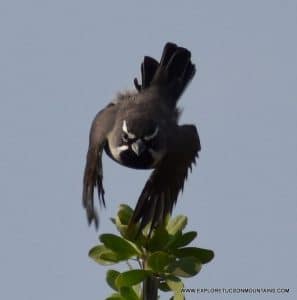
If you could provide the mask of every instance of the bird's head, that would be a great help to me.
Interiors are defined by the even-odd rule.
[[[125,165],[135,168],[150,168],[155,166],[160,160],[164,154],[164,142],[162,138],[162,131],[159,124],[151,120],[135,119],[130,120],[123,120],[121,128],[120,141],[119,139],[117,148],[121,162]]]

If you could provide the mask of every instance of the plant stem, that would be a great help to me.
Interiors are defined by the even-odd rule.
[[[143,285],[143,300],[157,300],[158,298],[158,284],[159,282],[157,278],[153,276],[151,276],[144,280]]]
[[[154,275],[150,276],[146,279],[143,282],[142,295],[142,299],[145,300],[158,300],[158,291],[159,281]],[[147,263],[147,259],[146,256],[143,260],[143,268],[144,270],[148,269]]]

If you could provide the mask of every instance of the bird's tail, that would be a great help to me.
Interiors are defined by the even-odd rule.
[[[142,81],[140,85],[136,79],[134,79],[134,83],[137,90],[141,91],[155,85],[160,91],[160,92],[165,94],[165,99],[168,99],[169,105],[175,106],[177,101],[184,91],[187,86],[194,76],[196,71],[195,65],[191,61],[191,52],[185,48],[177,46],[176,44],[171,43],[167,43],[164,48],[160,63],[153,58],[148,56],[144,56],[144,60],[141,66],[141,73]]]

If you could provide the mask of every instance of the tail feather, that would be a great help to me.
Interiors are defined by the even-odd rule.
[[[152,80],[159,65],[159,64],[154,58],[147,56],[145,57],[141,67],[142,75],[142,89],[149,87],[150,84]]]
[[[178,78],[182,78],[189,63],[191,57],[191,53],[186,49],[182,48],[178,48],[171,57],[168,63],[165,67],[166,72],[167,70],[168,81],[170,81],[174,80]]]
[[[164,47],[160,62],[160,65],[161,67],[165,67],[168,63],[171,57],[172,57],[179,47],[175,44],[170,42],[168,42]]]
[[[169,104],[175,106],[177,101],[184,91],[187,86],[194,76],[196,71],[195,65],[191,61],[191,52],[185,48],[179,47],[175,44],[171,43],[167,43],[165,46],[159,63],[153,58],[146,56],[141,66],[142,82],[140,86],[136,78],[134,81],[135,86],[139,92],[152,86],[157,86],[160,90],[168,95]]]
[[[158,61],[157,61],[153,58],[145,55],[143,63],[141,65],[141,75],[142,81],[140,85],[136,77],[134,80],[134,84],[137,90],[140,91],[149,87],[154,76],[159,65]]]

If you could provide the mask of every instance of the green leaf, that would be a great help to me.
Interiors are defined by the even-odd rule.
[[[118,291],[118,287],[117,289],[116,284],[115,282],[117,278],[120,274],[121,273],[115,270],[108,270],[106,274],[106,280],[109,286],[116,291]]]
[[[121,204],[119,208],[117,216],[117,220],[120,224],[124,225],[128,225],[132,215],[133,215],[133,210],[128,205],[122,204]]]
[[[116,221],[116,226],[118,231],[120,232],[121,236],[127,240],[132,242],[139,246],[141,246],[144,240],[143,234],[141,233],[139,233],[139,224],[135,224],[125,225],[121,224],[119,219],[117,216]]]
[[[143,228],[141,232],[142,232],[143,236],[147,239],[151,238],[149,236],[149,235],[151,231],[151,222],[149,222],[149,224],[148,222],[144,228]]]
[[[113,219],[114,223],[115,224],[117,229],[120,233],[122,237],[129,241],[133,242],[133,243],[141,248],[144,244],[147,245],[147,244],[146,240],[141,232],[139,232],[139,224],[131,224],[129,223],[133,213],[133,211],[128,205],[122,204],[121,204],[119,208],[118,213],[115,219]]]
[[[99,245],[94,247],[89,251],[89,257],[90,257],[96,262],[102,265],[110,265],[118,262],[125,259],[120,258],[118,254],[107,248],[103,245]]]
[[[141,295],[142,288],[141,290],[142,286],[140,282],[139,284],[134,285],[133,288],[135,292],[137,295]]]
[[[115,293],[113,294],[109,297],[104,300],[125,300],[119,293]]]
[[[178,257],[191,257],[189,256],[195,257],[200,260],[202,264],[204,264],[209,262],[212,260],[214,256],[214,252],[212,250],[199,248],[193,247],[184,247],[186,248],[181,248],[174,251],[174,254]]]
[[[193,231],[190,231],[183,234],[180,234],[174,241],[168,244],[168,247],[172,249],[177,248],[183,247],[191,243],[197,236],[197,232]]]
[[[183,257],[172,263],[168,266],[167,271],[176,276],[185,277],[191,277],[196,275],[201,269],[202,265],[200,261],[197,258],[193,257]]]
[[[150,275],[151,275],[151,272],[147,270],[131,270],[122,273],[118,276],[115,282],[115,283],[118,289],[119,288],[126,286],[132,286],[137,284],[141,282]]]
[[[126,300],[140,300],[140,299],[136,293],[133,289],[134,288],[129,287],[125,287],[127,286],[120,288],[120,295]]]
[[[119,219],[117,217],[115,224],[117,229],[123,238],[127,239],[129,240],[127,232],[128,225],[124,225],[120,224],[117,220]]]
[[[170,290],[174,292],[174,295],[169,299],[174,300],[184,300],[185,298],[182,292],[183,287],[184,287],[183,283],[180,278],[177,277],[172,275],[170,275],[165,278],[165,286],[169,287],[168,288],[166,291]]]
[[[176,300],[185,300],[185,297],[181,292],[179,293],[174,294],[173,298],[171,299]]]
[[[164,292],[166,292],[171,291],[171,290],[168,285],[165,281],[161,281],[159,284],[159,289]]]
[[[113,234],[102,234],[100,237],[100,241],[108,248],[117,253],[123,258],[129,259],[128,258],[138,255],[141,255],[141,253],[137,246],[131,242],[123,238]]]
[[[128,257],[122,256],[118,253],[116,253],[109,249],[107,249],[107,251],[101,254],[101,258],[103,261],[110,262],[109,264],[113,263],[117,263],[122,261],[126,261]]]
[[[152,238],[148,240],[148,249],[153,252],[156,251],[164,249],[169,241],[169,235],[166,229],[162,226],[161,227],[157,227],[153,232]]]
[[[182,281],[177,277],[172,275],[170,275],[165,277],[165,281],[167,285],[170,289],[170,290],[175,292],[176,293],[180,293],[183,287],[184,286]]]
[[[170,260],[170,258],[168,254],[162,251],[158,251],[151,254],[148,259],[148,266],[155,272],[164,272],[164,268],[169,264]]]
[[[182,215],[179,215],[170,220],[169,221],[167,225],[167,229],[169,234],[174,235],[179,231],[182,231],[185,227],[187,224],[187,217]]]

